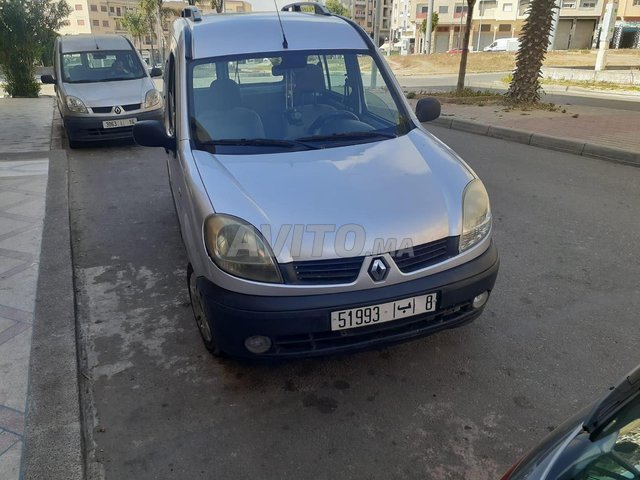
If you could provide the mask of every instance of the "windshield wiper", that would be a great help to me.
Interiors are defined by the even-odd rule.
[[[217,146],[221,145],[240,146],[271,146],[291,148],[299,147],[303,147],[307,149],[318,149],[317,146],[307,144],[301,141],[295,140],[286,140],[262,138],[255,138],[251,139],[223,139],[200,142],[199,143],[204,146]]]
[[[297,138],[296,141],[311,141],[334,140],[347,140],[367,138],[375,138],[379,137],[388,138],[397,138],[397,135],[393,133],[376,131],[363,131],[361,132],[349,132],[326,135],[316,135]]]

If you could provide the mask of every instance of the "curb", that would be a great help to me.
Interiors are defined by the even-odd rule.
[[[25,431],[25,447],[23,459],[23,476],[25,480],[37,479],[58,480],[80,480],[84,479],[83,441],[79,391],[76,337],[75,309],[68,201],[67,157],[65,150],[53,150],[42,154],[49,156],[49,171],[38,282],[33,325],[29,373],[30,378]]]
[[[429,124],[447,128],[491,137],[558,151],[566,152],[607,161],[640,167],[640,152],[626,150],[594,144],[586,142],[530,132],[506,127],[490,125],[484,123],[452,117],[441,117],[428,123]]]

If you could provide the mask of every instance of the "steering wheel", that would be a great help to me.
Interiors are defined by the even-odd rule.
[[[311,134],[313,133],[330,120],[342,118],[346,119],[359,120],[359,118],[353,113],[349,111],[344,110],[344,111],[333,112],[321,115],[308,127],[307,132]]]

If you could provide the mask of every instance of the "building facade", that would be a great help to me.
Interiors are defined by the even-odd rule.
[[[175,18],[179,17],[182,10],[189,3],[178,1],[163,1],[163,8],[172,13],[165,17],[163,23],[164,39],[159,43],[154,32],[150,32],[142,38],[140,42],[132,37],[125,27],[123,19],[127,12],[133,13],[138,11],[139,5],[139,0],[67,0],[72,12],[58,32],[62,35],[89,34],[121,34],[130,38],[141,54],[150,64],[161,62],[161,53],[163,49],[163,42],[167,41],[170,27]],[[252,12],[252,6],[250,2],[239,0],[225,0],[225,12],[232,13]],[[211,8],[198,4],[198,8],[205,14],[216,13]]]

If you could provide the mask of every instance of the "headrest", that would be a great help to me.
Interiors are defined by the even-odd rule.
[[[295,79],[296,91],[299,93],[317,93],[322,92],[325,88],[323,73],[320,66],[313,64],[307,64],[306,66],[295,71]]]
[[[227,110],[241,106],[240,86],[234,81],[228,78],[220,78],[211,83],[209,88],[212,103],[211,107],[217,110]]]

